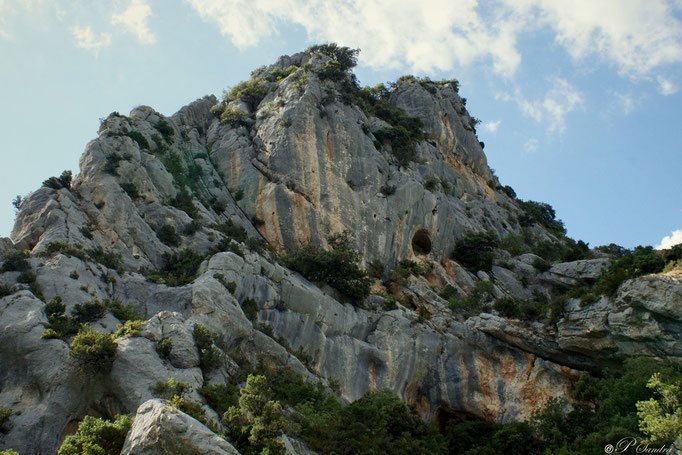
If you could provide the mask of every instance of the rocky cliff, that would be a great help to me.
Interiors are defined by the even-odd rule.
[[[103,121],[97,138],[87,144],[76,179],[55,179],[23,199],[10,240],[2,240],[4,261],[0,307],[0,405],[15,411],[0,438],[0,445],[27,454],[52,453],[85,415],[111,416],[139,412],[123,453],[154,453],[155,444],[181,444],[140,436],[159,433],[158,426],[171,425],[180,443],[200,447],[216,435],[182,413],[167,416],[149,386],[172,377],[191,386],[188,399],[200,404],[209,419],[219,426],[219,416],[196,391],[204,384],[220,385],[238,382],[240,364],[265,362],[331,385],[345,401],[355,401],[369,390],[391,389],[429,421],[475,418],[502,421],[524,420],[552,397],[568,397],[582,369],[597,374],[607,363],[633,355],[682,360],[682,277],[675,273],[642,276],[625,282],[614,296],[600,296],[586,303],[568,296],[552,321],[545,303],[559,292],[595,282],[609,262],[607,256],[548,264],[537,255],[496,249],[489,271],[469,270],[452,258],[456,245],[470,232],[491,232],[500,238],[525,238],[539,244],[570,245],[552,219],[531,219],[523,205],[491,172],[455,81],[434,82],[406,77],[393,87],[362,91],[346,68],[339,69],[327,54],[303,52],[260,69],[227,100],[203,97],[168,118],[148,107],[137,107],[126,117],[115,112]],[[350,231],[362,265],[382,264],[370,296],[355,305],[331,287],[311,282],[288,267],[285,258],[309,244],[325,248],[330,234]],[[132,331],[116,333],[117,346],[110,373],[96,379],[83,373],[69,352],[70,336],[42,336],[54,323],[44,308],[59,296],[67,314],[77,314],[89,301],[105,302],[105,308],[87,321],[99,332],[113,333],[123,318],[114,308],[127,307],[142,315],[143,322]],[[220,366],[205,372],[193,331],[197,323],[213,332]],[[469,296],[487,287],[477,312],[460,311],[444,290]],[[512,315],[491,303],[504,298],[527,302],[536,314],[531,319]],[[184,280],[174,273],[192,258],[199,268]],[[170,340],[170,351],[163,354],[158,347],[161,340]],[[235,449],[217,443],[226,454]]]

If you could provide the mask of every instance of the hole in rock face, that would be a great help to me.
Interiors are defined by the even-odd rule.
[[[431,243],[430,234],[424,229],[420,229],[413,235],[412,240],[412,248],[414,253],[418,255],[425,255],[431,253]]]

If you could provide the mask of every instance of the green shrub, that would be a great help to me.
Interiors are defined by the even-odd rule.
[[[77,332],[78,330],[78,324],[72,318],[65,314],[66,305],[62,303],[62,296],[54,296],[51,300],[46,303],[44,309],[49,324],[46,330],[41,336],[43,338],[57,338],[68,337]]]
[[[137,131],[132,131],[125,133],[125,137],[126,136],[130,138],[135,142],[137,143],[140,149],[150,150],[150,145],[149,143],[143,134]]]
[[[182,190],[178,192],[175,198],[170,201],[170,205],[174,207],[187,213],[191,218],[195,218],[198,214],[198,210],[194,204],[192,197],[185,187]]]
[[[204,256],[189,249],[184,249],[178,253],[170,254],[165,253],[163,256],[164,264],[160,270],[156,271],[144,270],[140,270],[149,280],[157,283],[162,281],[169,286],[182,286],[191,282],[195,279],[199,267],[204,259]]]
[[[335,62],[339,64],[339,68],[343,71],[348,71],[357,65],[357,58],[360,51],[359,49],[353,49],[346,47],[341,47],[334,43],[330,43],[324,44],[310,46],[305,52],[312,54],[318,53],[326,56],[330,58]]]
[[[126,436],[132,424],[132,419],[126,415],[118,415],[113,422],[90,416],[86,416],[80,423],[76,434],[69,435],[65,438],[58,451],[58,455],[79,455],[83,454],[94,455],[119,455],[123,447]]]
[[[224,223],[214,225],[213,228],[218,231],[232,239],[233,239],[239,242],[244,242],[247,240],[248,236],[246,229],[243,227],[235,224],[229,220]]]
[[[514,299],[510,297],[503,297],[495,300],[492,308],[503,316],[507,318],[519,318],[521,314],[519,303]]]
[[[120,185],[121,187],[128,196],[133,200],[140,198],[140,195],[137,188],[135,184],[131,183],[121,183]]]
[[[191,388],[188,383],[176,381],[172,376],[165,381],[159,381],[149,386],[149,388],[153,395],[165,399],[170,399],[173,395],[182,396],[191,390]]]
[[[248,118],[248,113],[235,106],[225,106],[222,110],[220,116],[220,124],[229,124],[235,127],[245,125]]]
[[[291,74],[299,69],[299,66],[292,65],[284,68],[276,68],[271,71],[265,78],[268,82],[278,82],[287,77]]]
[[[351,233],[347,230],[342,233],[332,235],[328,238],[329,250],[323,250],[317,247],[310,245],[305,246],[287,260],[287,266],[300,273],[309,280],[326,283],[357,303],[361,302],[369,295],[370,287],[370,280],[365,272],[359,266],[361,257],[359,252],[352,247]]]
[[[181,240],[180,236],[176,232],[175,228],[171,225],[166,224],[161,227],[157,232],[157,236],[161,242],[167,245],[172,247],[176,247],[180,245]]]
[[[410,132],[404,127],[399,125],[380,129],[374,133],[375,137],[379,144],[387,144],[391,146],[391,152],[397,159],[401,166],[407,166],[411,161],[415,161],[417,156],[414,141],[416,140]]]
[[[424,273],[424,270],[421,265],[414,261],[405,259],[400,261],[397,267],[390,272],[389,277],[390,280],[404,287],[407,283],[407,278],[411,275],[420,275]]]
[[[5,407],[0,404],[0,433],[4,433],[8,431],[9,421],[11,417],[14,413],[13,409]]]
[[[115,153],[105,157],[105,163],[102,169],[106,173],[112,175],[116,175],[119,164],[122,159],[123,158],[119,155]]]
[[[0,267],[0,272],[18,271],[21,272],[27,271],[31,269],[31,266],[28,260],[29,256],[29,252],[20,250],[11,250],[5,254],[3,264],[1,269]]]
[[[655,250],[650,246],[645,247],[639,246],[632,251],[623,252],[623,256],[611,262],[608,268],[603,269],[597,282],[594,287],[594,292],[605,295],[614,295],[619,287],[625,280],[648,274],[661,272],[665,266],[665,262],[660,253]]]
[[[431,177],[427,177],[424,184],[424,188],[429,191],[432,192],[438,189],[438,186],[440,182],[440,180],[434,177],[430,176]]]
[[[122,304],[120,300],[109,300],[105,301],[106,305],[108,309],[119,321],[123,322],[130,321],[134,321],[143,319],[143,315],[139,312],[136,309],[133,305],[129,304]]]
[[[6,449],[8,450],[4,450],[0,451],[0,455],[19,455],[15,450],[11,449]]]
[[[81,369],[87,374],[101,374],[108,373],[112,367],[117,348],[117,344],[111,335],[84,328],[83,327],[73,339],[70,345],[70,356],[77,361]]]
[[[555,210],[549,204],[532,201],[523,201],[519,200],[518,202],[520,207],[524,212],[519,218],[519,223],[523,226],[532,226],[535,222],[547,228],[552,233],[559,236],[564,236],[566,232],[563,222],[555,218],[556,216]]]
[[[536,258],[533,262],[532,264],[534,268],[540,272],[545,272],[549,270],[550,270],[551,266],[548,262],[541,258]]]
[[[121,258],[120,254],[105,250],[100,247],[94,249],[90,249],[86,251],[87,255],[93,260],[103,265],[108,268],[118,270],[121,268],[120,262]]]
[[[200,367],[204,373],[208,373],[219,365],[221,358],[220,351],[213,345],[213,336],[209,329],[198,323],[194,325],[193,332],[195,343],[200,353]]]
[[[42,186],[45,187],[57,190],[63,188],[70,189],[72,181],[72,171],[66,170],[58,177],[51,177],[46,180],[42,183]]]
[[[371,261],[368,265],[368,274],[370,277],[379,279],[384,275],[385,271],[385,267],[382,261],[378,258]]]
[[[166,142],[173,143],[174,139],[174,130],[170,124],[164,119],[160,119],[155,125],[155,128],[160,132]]]
[[[257,320],[258,312],[258,307],[257,303],[254,299],[250,298],[246,298],[241,304],[241,308],[245,315],[250,321],[254,322]]]
[[[509,252],[513,256],[518,256],[530,252],[531,250],[525,242],[523,236],[514,233],[510,233],[506,235],[506,236],[499,240],[498,247]]]
[[[161,358],[168,359],[171,353],[173,346],[172,341],[168,338],[163,338],[159,341],[156,349]]]
[[[450,309],[454,311],[458,311],[463,313],[467,317],[475,315],[481,312],[484,304],[488,302],[494,298],[494,285],[488,281],[477,281],[473,289],[468,296],[462,296],[458,293],[453,292],[448,299]]]
[[[141,320],[127,320],[117,325],[117,330],[111,335],[114,339],[122,337],[130,338],[131,337],[137,337],[141,336],[140,328],[145,322]]]
[[[277,439],[286,427],[287,423],[283,416],[282,408],[279,402],[268,399],[271,392],[268,388],[266,378],[262,376],[248,375],[245,387],[240,390],[240,397],[238,401],[238,406],[232,406],[224,413],[223,420],[228,429],[228,436],[240,452],[276,454],[285,454],[284,444]]]
[[[474,273],[480,270],[487,271],[491,271],[494,256],[493,252],[497,245],[498,241],[496,235],[490,232],[480,232],[478,233],[468,233],[456,243],[453,254],[456,261]]]
[[[238,387],[228,383],[227,384],[213,385],[205,385],[196,390],[198,393],[203,396],[209,406],[221,416],[231,407],[238,405]]]
[[[391,185],[385,184],[387,185],[383,185],[380,189],[380,193],[384,195],[385,196],[389,196],[395,193],[396,189],[396,185]]]
[[[225,110],[226,108],[226,104],[222,103],[220,103],[215,105],[210,108],[210,113],[214,115],[215,116],[220,118],[222,114]]]
[[[267,84],[265,80],[257,77],[246,81],[241,82],[232,88],[229,92],[226,98],[226,101],[239,100],[237,99],[244,101],[251,109],[255,109],[260,102],[265,96],[267,94],[268,88]]]
[[[82,304],[76,304],[74,307],[73,314],[76,321],[78,324],[92,322],[101,319],[107,311],[107,306],[97,299],[93,299]]]
[[[0,298],[11,295],[13,293],[10,287],[6,285],[2,284],[0,284]]]
[[[170,405],[174,407],[197,420],[205,424],[207,423],[205,414],[200,404],[193,402],[185,400],[185,398],[179,395],[173,395],[169,402]]]

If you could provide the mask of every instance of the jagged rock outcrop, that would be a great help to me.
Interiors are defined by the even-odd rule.
[[[22,270],[0,272],[0,283],[9,295],[0,298],[0,405],[14,409],[7,434],[0,434],[0,448],[16,448],[21,454],[52,453],[85,414],[138,413],[123,453],[148,453],[171,447],[183,453],[202,453],[207,444],[217,444],[227,453],[234,449],[195,420],[157,400],[150,387],[171,378],[188,384],[187,399],[200,405],[208,420],[219,427],[220,418],[197,391],[201,386],[236,382],[240,367],[231,356],[237,355],[252,365],[262,362],[293,370],[313,380],[338,383],[339,396],[353,402],[370,390],[390,388],[428,420],[480,418],[505,422],[525,419],[552,397],[568,398],[581,369],[598,372],[607,362],[627,355],[682,359],[682,283],[679,273],[644,276],[624,283],[617,294],[580,307],[579,299],[568,299],[556,324],[505,317],[491,305],[494,299],[507,297],[530,302],[543,312],[556,287],[570,288],[595,281],[609,260],[593,259],[547,265],[532,252],[515,256],[498,249],[490,272],[473,273],[451,259],[455,241],[471,230],[523,234],[539,240],[562,242],[546,225],[519,221],[522,209],[491,173],[469,116],[453,82],[440,84],[409,79],[392,90],[386,105],[421,119],[423,138],[413,141],[415,160],[402,162],[376,137],[392,125],[355,105],[346,85],[320,76],[328,57],[305,53],[283,58],[258,74],[265,89],[256,103],[233,99],[228,105],[245,113],[237,125],[220,121],[212,112],[216,97],[198,99],[169,118],[143,105],[125,116],[114,113],[102,122],[98,138],[88,143],[72,186],[39,189],[23,200],[11,237],[0,242],[0,254],[29,249],[26,267],[36,278],[19,280]],[[328,235],[350,229],[365,265],[375,260],[387,267],[383,277],[403,259],[416,260],[425,267],[421,275],[387,283],[375,282],[375,292],[360,307],[347,302],[335,290],[312,283],[280,263],[272,250],[291,253],[309,243],[325,246]],[[118,345],[111,372],[99,379],[84,377],[70,356],[66,340],[40,338],[49,325],[43,303],[60,295],[68,313],[88,301],[121,302],[140,313],[145,322],[133,333],[115,339]],[[484,282],[489,292],[473,317],[449,305],[439,292],[448,286],[463,296],[476,292]],[[211,330],[220,361],[212,371],[203,371],[193,331],[196,323]],[[188,248],[204,258],[194,275],[179,283],[160,273],[178,264],[189,268],[182,255]],[[90,326],[111,334],[120,321],[109,311]],[[288,76],[267,79],[269,74],[288,68]],[[158,345],[168,339],[169,350],[162,356]]]
[[[121,455],[153,455],[163,453],[169,454],[174,453],[192,455],[207,455],[211,454],[228,455],[239,455],[238,451],[224,439],[218,436],[198,421],[161,400],[156,399],[144,402],[137,410],[132,427],[126,439]]]

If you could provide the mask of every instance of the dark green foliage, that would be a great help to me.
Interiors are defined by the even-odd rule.
[[[168,338],[163,338],[158,342],[157,349],[156,347],[157,352],[161,358],[168,359],[172,350],[173,346],[172,341]]]
[[[399,308],[398,307],[396,300],[392,296],[388,296],[382,303],[382,309],[385,311],[391,311]]]
[[[12,201],[12,205],[15,209],[15,211],[18,211],[21,207],[24,201],[20,195],[17,195]]]
[[[30,270],[31,266],[28,260],[29,252],[24,250],[11,250],[5,254],[3,264],[1,268],[0,267],[0,272],[18,271],[21,272]]]
[[[568,298],[568,296],[564,295],[558,295],[553,297],[550,301],[550,314],[548,319],[546,323],[549,325],[553,325],[557,323],[563,316],[564,312],[564,308]]]
[[[227,252],[231,252],[243,258],[244,254],[241,248],[238,243],[233,240],[229,238],[223,238],[219,243],[217,247],[219,251]]]
[[[220,124],[229,124],[235,127],[243,126],[247,125],[248,113],[244,111],[238,107],[234,106],[226,106],[221,110],[220,119]]]
[[[390,280],[404,286],[407,284],[406,279],[411,275],[419,275],[425,272],[423,269],[417,262],[410,260],[405,259],[400,261],[397,267],[390,272],[389,277]]]
[[[92,455],[119,455],[123,447],[126,436],[132,424],[132,419],[126,415],[118,415],[113,422],[90,416],[86,416],[79,424],[77,433],[66,437],[59,448],[58,455],[79,455],[83,454]]]
[[[117,348],[117,344],[111,335],[84,328],[83,327],[73,339],[70,345],[70,356],[77,361],[81,369],[87,374],[104,374],[110,372],[113,363]]]
[[[396,185],[391,185],[385,184],[387,185],[383,185],[380,189],[380,193],[381,193],[385,196],[389,196],[395,193],[396,189]]]
[[[566,231],[562,221],[555,218],[556,214],[552,206],[546,203],[541,203],[533,201],[522,201],[518,201],[520,207],[524,212],[519,218],[519,223],[523,226],[531,226],[535,223],[542,225],[555,235],[561,236],[565,235]]]
[[[161,119],[160,121],[156,123],[155,128],[160,132],[164,139],[168,143],[173,143],[174,139],[173,140],[174,132],[172,127],[165,119]]]
[[[97,299],[93,299],[82,304],[75,304],[73,311],[73,315],[76,322],[80,324],[83,323],[93,322],[102,318],[107,310],[106,305]]]
[[[472,291],[466,297],[462,296],[454,290],[448,299],[450,310],[461,312],[468,317],[479,313],[483,310],[483,305],[493,299],[494,295],[493,291],[494,285],[488,281],[477,281]]]
[[[184,188],[177,193],[176,197],[171,200],[170,203],[172,206],[187,213],[191,218],[195,218],[198,214],[198,210],[194,204],[191,194]]]
[[[203,396],[209,406],[219,414],[217,415],[223,415],[230,407],[238,405],[239,392],[237,387],[228,383],[227,384],[213,385],[205,385],[196,390],[197,392]]]
[[[257,228],[263,226],[265,223],[266,222],[262,219],[256,216],[253,216],[251,219],[251,224],[252,222],[253,226]]]
[[[125,137],[126,136],[130,138],[135,142],[137,143],[140,149],[150,150],[150,145],[144,135],[137,131],[132,131],[125,133]]]
[[[58,241],[48,242],[45,249],[40,252],[38,256],[45,257],[50,257],[57,253],[65,255],[69,257],[76,257],[82,260],[86,260],[87,255],[85,251],[80,248],[80,246],[71,246],[64,242]]]
[[[317,73],[318,77],[322,80],[330,80],[334,82],[339,82],[348,77],[348,73],[344,70],[341,64],[335,61],[327,61],[324,65]]]
[[[237,189],[234,194],[234,197],[235,201],[240,201],[242,198],[243,200],[244,193],[243,189]]]
[[[607,254],[613,258],[619,258],[627,254],[629,250],[619,245],[614,243],[610,243],[609,245],[604,245],[594,248],[599,251]]]
[[[441,291],[439,294],[440,297],[448,301],[451,297],[459,295],[459,291],[454,287],[450,285],[446,285]]]
[[[517,301],[510,297],[503,297],[495,300],[492,308],[503,316],[509,318],[518,318],[520,315],[520,309]]]
[[[287,265],[307,278],[313,281],[326,283],[351,299],[356,303],[360,303],[369,295],[370,285],[370,280],[365,272],[359,266],[361,257],[358,251],[352,247],[352,239],[349,230],[342,233],[332,235],[328,238],[329,250],[323,250],[317,247],[310,245],[305,246],[287,260]]]
[[[241,226],[235,224],[231,221],[228,220],[227,222],[220,224],[214,225],[213,228],[218,231],[226,235],[226,236],[239,242],[245,242],[248,236],[246,229]]]
[[[12,293],[12,291],[10,287],[6,285],[0,285],[0,298],[11,295]]]
[[[137,188],[135,184],[131,183],[121,183],[120,185],[121,187],[126,193],[130,198],[134,200],[140,198],[140,195]]]
[[[438,186],[440,182],[441,181],[434,177],[427,177],[424,184],[424,188],[429,191],[432,192],[438,189]]]
[[[43,182],[42,186],[49,188],[55,189],[57,190],[63,188],[70,189],[72,180],[72,173],[70,170],[66,170],[58,177],[51,177]]]
[[[489,271],[491,270],[494,256],[493,251],[497,246],[498,240],[495,234],[490,232],[479,232],[477,233],[469,233],[456,243],[453,254],[456,261],[474,273],[480,270]]]
[[[346,47],[341,47],[334,43],[327,44],[315,45],[309,47],[306,52],[313,54],[318,53],[327,56],[340,66],[338,67],[343,71],[347,71],[356,66],[359,49],[353,49]]]
[[[82,226],[79,230],[84,237],[88,239],[93,239],[93,230],[92,226],[88,224],[89,225]]]
[[[123,304],[118,300],[109,300],[105,302],[108,309],[121,322],[141,320],[143,319],[143,315],[138,312],[133,305],[127,304]]]
[[[196,274],[199,267],[204,258],[204,256],[197,253],[190,249],[183,249],[182,251],[170,255],[166,253],[163,257],[165,263],[160,270],[156,271],[142,270],[149,280],[156,282],[162,281],[169,286],[181,286],[190,283],[196,278]]]
[[[149,386],[149,390],[156,396],[161,398],[168,399],[176,395],[181,397],[191,389],[188,383],[176,381],[172,376],[165,381],[159,381]]]
[[[515,191],[511,186],[507,185],[501,188],[504,193],[509,197],[513,199],[516,199],[517,196]]]
[[[103,265],[108,268],[113,269],[119,270],[121,268],[120,261],[121,255],[110,251],[103,250],[100,246],[96,248],[85,251],[89,257],[93,260]]]
[[[122,159],[120,155],[114,153],[111,155],[107,155],[105,159],[105,163],[103,167],[104,172],[112,175],[116,175],[119,163]]]
[[[200,365],[202,372],[207,373],[217,367],[221,359],[220,352],[213,344],[213,335],[210,330],[201,324],[198,323],[194,325],[193,332],[195,343],[200,353]]]
[[[23,271],[17,278],[17,283],[27,284],[32,293],[39,299],[42,300],[44,299],[41,289],[37,281],[37,276],[31,271]]]
[[[650,246],[645,247],[639,246],[632,251],[628,250],[619,258],[610,263],[609,268],[603,269],[600,276],[594,287],[594,292],[606,295],[614,295],[619,287],[625,280],[648,274],[661,272],[665,266],[665,262],[662,257],[665,253],[659,253]]]
[[[4,407],[5,406],[0,405],[0,433],[6,433],[9,429],[9,420],[14,413],[13,409]]]
[[[178,247],[181,241],[181,237],[177,234],[175,228],[171,225],[166,224],[159,229],[157,233],[157,237],[165,244],[172,247]]]
[[[311,449],[323,454],[351,454],[355,455],[384,454],[448,454],[444,439],[436,429],[423,423],[415,414],[413,410],[408,407],[389,390],[371,392],[343,409],[336,403],[324,403],[324,408],[313,411],[311,406],[299,406],[305,416],[300,425],[300,435]]]
[[[408,130],[402,126],[395,126],[393,127],[383,128],[373,133],[380,144],[389,144],[391,147],[391,152],[402,166],[407,166],[412,161],[416,160],[416,152],[412,136]]]
[[[292,65],[284,68],[276,68],[271,71],[265,78],[268,82],[278,82],[287,77],[292,73],[298,70],[299,66]]]
[[[257,77],[249,80],[241,82],[232,88],[229,92],[226,98],[226,101],[230,101],[239,99],[248,104],[251,109],[255,109],[267,93],[268,87],[265,80]]]
[[[45,304],[44,310],[48,320],[49,325],[46,331],[50,335],[60,338],[64,337],[68,337],[74,334],[78,331],[78,326],[72,318],[65,314],[66,307],[62,302],[61,296],[55,296]],[[52,330],[52,332],[47,331]]]
[[[548,271],[551,267],[551,266],[548,262],[541,258],[536,258],[533,262],[533,267],[540,272],[544,272]]]
[[[241,304],[241,308],[245,315],[250,321],[254,322],[257,320],[258,310],[258,306],[255,300],[251,298],[246,298]]]
[[[385,267],[383,263],[380,259],[373,259],[368,265],[368,274],[370,277],[379,279],[384,276],[385,271]]]

